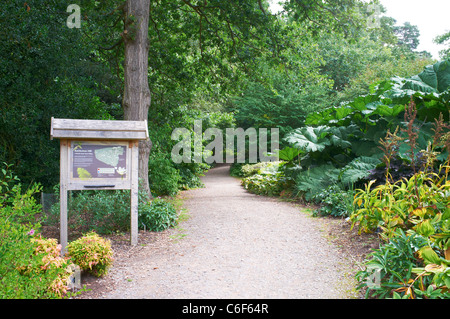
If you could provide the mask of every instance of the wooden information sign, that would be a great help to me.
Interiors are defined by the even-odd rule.
[[[66,252],[68,234],[67,233],[67,191],[72,190],[80,190],[131,189],[131,245],[137,245],[138,223],[138,157],[139,151],[138,142],[149,138],[148,132],[147,121],[82,120],[63,119],[51,118],[51,139],[56,138],[60,139],[60,240],[62,247],[62,255]]]

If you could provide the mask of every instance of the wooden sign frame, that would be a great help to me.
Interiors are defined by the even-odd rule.
[[[149,139],[147,121],[117,121],[60,119],[52,118],[51,123],[51,139],[56,138],[60,139],[60,243],[62,247],[61,253],[65,254],[68,241],[67,223],[68,209],[67,195],[69,190],[107,190],[130,189],[131,196],[130,200],[131,206],[131,245],[137,245],[138,241],[138,170],[139,140]]]

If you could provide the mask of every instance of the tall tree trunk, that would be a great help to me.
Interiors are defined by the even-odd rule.
[[[148,83],[148,61],[149,41],[148,34],[149,12],[150,0],[127,0],[125,8],[125,29],[123,34],[125,46],[124,78],[125,82],[123,101],[124,117],[125,120],[131,120],[140,121],[148,119],[148,112],[151,101],[151,96]],[[151,196],[148,175],[148,168],[149,156],[152,146],[151,140],[139,142],[139,178],[145,191]]]

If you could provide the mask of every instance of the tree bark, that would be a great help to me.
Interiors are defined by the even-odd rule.
[[[151,101],[151,95],[148,83],[148,61],[149,41],[148,34],[149,12],[150,0],[127,0],[125,9],[125,26],[123,35],[125,46],[124,81],[125,82],[123,99],[124,119],[127,120],[142,121],[148,119],[148,112]],[[148,171],[149,156],[152,146],[151,140],[139,141],[139,178],[142,184],[140,186],[151,196],[149,184]]]

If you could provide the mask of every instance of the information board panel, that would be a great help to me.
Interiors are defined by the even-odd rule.
[[[130,199],[131,227],[130,240],[132,245],[137,245],[138,239],[138,203],[139,141],[149,139],[147,121],[90,120],[76,119],[58,119],[52,117],[50,135],[52,139],[56,138],[60,139],[60,232],[61,254],[63,255],[67,252],[68,234],[68,192],[72,190],[113,190],[130,189]]]
[[[129,178],[129,142],[111,141],[71,141],[70,150],[70,178],[76,181],[83,181],[99,179],[118,180],[125,180]]]

